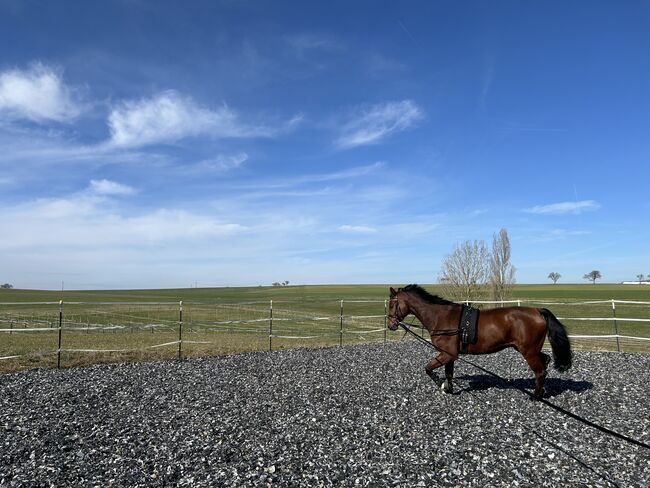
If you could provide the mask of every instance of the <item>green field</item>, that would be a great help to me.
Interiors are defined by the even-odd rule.
[[[403,333],[384,331],[384,302],[388,297],[388,285],[328,285],[323,286],[252,287],[185,289],[81,291],[0,290],[0,336],[0,357],[20,356],[16,358],[0,360],[0,371],[12,371],[36,367],[51,367],[57,364],[59,300],[63,300],[63,316],[61,365],[67,367],[102,362],[166,359],[177,356],[180,320],[179,302],[183,300],[182,331],[182,357],[227,354],[294,347],[318,347],[365,342],[401,339]],[[650,319],[650,304],[617,304],[615,313],[611,303],[582,304],[576,302],[608,300],[650,301],[650,287],[642,285],[583,284],[579,285],[516,285],[512,298],[528,306],[546,306],[562,319],[572,335],[607,335],[617,333],[622,336],[650,337],[650,322],[629,321],[624,319]],[[574,348],[606,350],[650,351],[650,341],[619,339],[574,339]],[[273,299],[272,345],[269,342],[270,304]],[[432,293],[439,293],[437,285],[423,285]],[[341,326],[341,300],[343,300],[343,326]],[[601,318],[587,321],[578,318]]]

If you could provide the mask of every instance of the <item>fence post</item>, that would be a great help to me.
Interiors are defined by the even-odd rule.
[[[269,317],[269,349],[270,353],[272,351],[273,323],[273,300],[270,300]]]
[[[179,330],[178,351],[178,357],[179,361],[181,359],[182,351],[182,338],[183,316],[183,302],[182,299],[179,303]]]
[[[520,307],[521,307],[521,300],[517,300],[517,306]]]
[[[616,314],[615,300],[613,299],[611,300],[612,304],[612,310],[614,321],[614,327],[616,338],[617,347],[617,351],[620,352],[620,347],[619,334],[617,325]]]
[[[10,324],[10,335],[12,335],[13,325],[13,319],[11,319]]]
[[[59,318],[58,331],[58,337],[57,360],[57,369],[60,368],[61,356],[62,333],[63,315],[63,300],[60,300]]]
[[[340,303],[340,344],[338,345],[342,346],[343,342],[343,300],[341,300]]]
[[[384,300],[384,344],[386,344],[386,332],[388,329],[388,305],[386,304],[386,300]]]

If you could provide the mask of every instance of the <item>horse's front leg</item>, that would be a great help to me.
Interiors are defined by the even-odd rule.
[[[445,375],[446,379],[441,386],[441,389],[446,393],[453,393],[453,383],[452,383],[454,368],[455,361],[452,360],[445,364]]]
[[[430,376],[443,391],[448,392],[452,392],[453,387],[452,386],[451,380],[453,376],[453,366],[454,362],[452,357],[445,353],[440,353],[440,354],[431,359],[425,368],[425,372]],[[445,366],[445,373],[446,379],[443,383],[439,383],[436,369],[442,366]]]

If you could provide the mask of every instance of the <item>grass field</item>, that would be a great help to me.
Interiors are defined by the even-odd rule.
[[[61,365],[66,367],[102,362],[151,360],[175,357],[178,353],[180,311],[178,302],[183,300],[182,356],[218,355],[269,349],[270,301],[273,299],[272,348],[333,346],[340,344],[401,339],[402,333],[384,330],[384,300],[388,298],[388,285],[329,285],[310,286],[140,290],[72,291],[0,290],[0,329],[10,330],[0,333],[0,357],[19,356],[13,359],[0,360],[0,371],[12,371],[35,367],[57,366],[59,300],[64,300]],[[624,319],[650,319],[650,304],[617,304],[614,313],[611,303],[581,304],[568,302],[609,300],[650,301],[650,287],[642,285],[583,284],[579,285],[516,285],[512,298],[523,300],[522,305],[545,306],[563,320],[571,335],[606,335],[616,333],[625,336],[650,337],[650,322],[633,322]],[[575,348],[606,350],[650,351],[650,342],[609,339],[587,339],[573,342]],[[423,285],[434,294],[440,292],[435,285]],[[599,318],[603,320],[580,321],[576,318]],[[341,300],[343,300],[343,326],[341,326]],[[87,350],[108,350],[112,352],[91,352]]]

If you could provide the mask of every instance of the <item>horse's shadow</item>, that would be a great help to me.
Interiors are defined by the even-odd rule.
[[[502,380],[489,375],[479,375],[466,375],[458,377],[460,389],[456,391],[459,394],[465,391],[487,390],[492,388],[525,390],[532,391],[535,387],[535,380],[531,378],[520,378],[508,380]],[[582,380],[578,381],[569,379],[553,378],[547,378],[545,384],[545,398],[552,397],[568,391],[580,393],[593,388],[593,383]]]

